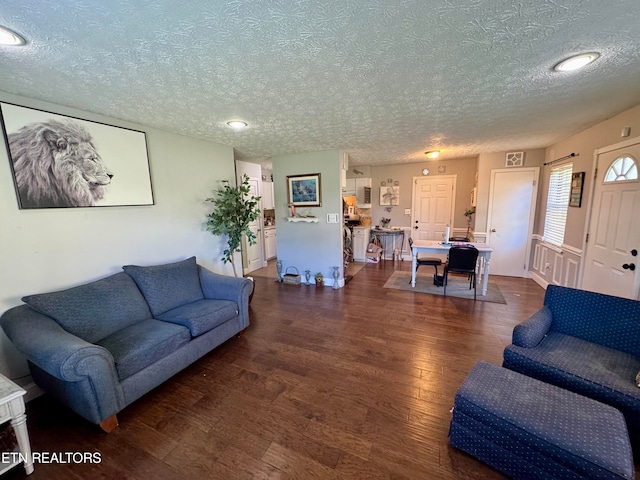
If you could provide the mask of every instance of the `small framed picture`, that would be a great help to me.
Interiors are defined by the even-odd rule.
[[[572,178],[571,185],[569,206],[574,207],[581,207],[581,205],[585,172],[577,172],[572,174]]]
[[[289,205],[298,206],[317,207],[321,206],[321,176],[319,172],[313,174],[297,175],[287,176],[288,198]]]

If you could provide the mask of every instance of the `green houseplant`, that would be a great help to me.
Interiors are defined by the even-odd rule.
[[[250,230],[250,224],[259,218],[260,214],[258,203],[261,197],[252,196],[250,192],[249,177],[245,174],[240,185],[231,187],[229,180],[222,180],[222,186],[214,197],[208,198],[207,201],[213,204],[214,210],[207,217],[207,230],[214,235],[227,235],[227,247],[223,252],[222,260],[225,264],[231,262],[233,268],[234,276],[238,277],[235,265],[234,258],[235,253],[241,251],[241,243],[243,235],[245,235],[249,245],[256,245],[256,235]]]
[[[316,285],[320,285],[319,286],[323,285],[323,275],[321,272],[317,272],[314,276],[315,281]]]

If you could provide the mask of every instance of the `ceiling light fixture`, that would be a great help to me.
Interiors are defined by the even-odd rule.
[[[229,121],[228,120],[227,125],[232,128],[238,130],[242,129],[248,126],[247,122],[235,120],[233,121]]]
[[[17,46],[22,46],[26,44],[26,40],[20,35],[5,27],[0,26],[0,45]]]
[[[599,58],[600,54],[595,52],[591,52],[573,56],[566,59],[560,62],[554,66],[554,70],[562,72],[576,70],[581,68]]]
[[[439,156],[440,152],[436,150],[437,151],[429,151],[425,152],[425,154],[428,158],[433,159],[437,158]]]

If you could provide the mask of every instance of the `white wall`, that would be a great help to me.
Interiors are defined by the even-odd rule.
[[[544,287],[550,284],[572,287],[581,287],[581,268],[585,251],[583,252],[589,206],[589,200],[592,189],[595,164],[594,152],[597,149],[618,143],[627,139],[620,136],[624,128],[630,128],[629,138],[640,136],[640,105],[639,105],[597,124],[551,146],[546,151],[546,163],[575,152],[578,156],[571,159],[546,166],[541,171],[541,192],[532,252],[532,278]],[[542,241],[550,173],[552,167],[570,161],[573,165],[573,172],[586,172],[581,207],[568,207],[564,242],[561,247],[554,246]]]
[[[322,272],[326,284],[333,284],[332,266],[340,266],[341,279],[339,280],[342,284],[342,236],[343,232],[342,217],[342,201],[340,181],[341,176],[339,150],[272,157],[274,181],[275,207],[277,214],[277,245],[278,259],[283,261],[283,268],[295,266],[304,279],[304,271],[308,269],[311,273]],[[287,175],[313,174],[321,173],[322,207],[310,208],[312,214],[320,219],[318,223],[291,223],[286,221],[286,217],[289,213],[287,198]],[[327,213],[338,214],[339,220],[337,224],[327,224]],[[298,211],[305,210],[300,207]]]
[[[217,272],[232,275],[231,265],[224,266],[220,260],[225,240],[213,236],[205,230],[206,216],[212,205],[204,200],[213,195],[222,179],[234,180],[233,148],[219,145],[73,109],[15,96],[0,92],[0,101],[8,102],[146,132],[146,136],[155,206],[19,210],[5,144],[0,147],[0,312],[22,303],[19,299],[24,295],[58,290],[101,278],[120,271],[123,264],[147,265],[176,261],[195,255],[199,263]],[[0,333],[0,371],[11,379],[29,374],[26,363],[4,335]]]

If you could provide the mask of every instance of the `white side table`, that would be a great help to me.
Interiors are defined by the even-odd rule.
[[[34,471],[33,461],[28,434],[26,422],[25,406],[23,396],[27,393],[13,382],[0,374],[0,424],[10,421],[15,433],[18,444],[20,456],[16,453],[9,456],[0,451],[0,460],[5,460],[8,458],[10,462],[0,462],[0,475],[23,461],[27,476]]]

